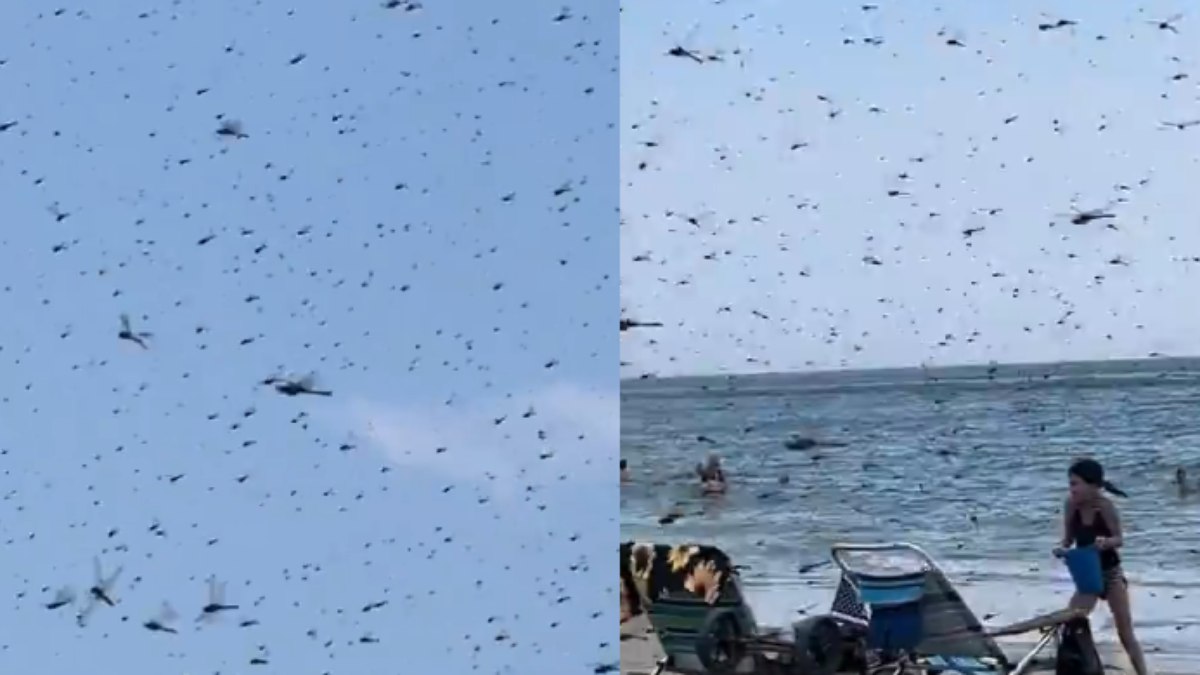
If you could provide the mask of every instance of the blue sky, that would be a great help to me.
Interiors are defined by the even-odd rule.
[[[1189,310],[1200,270],[1200,234],[1190,208],[1200,148],[1200,128],[1162,130],[1159,122],[1199,119],[1197,17],[1176,21],[1178,34],[1152,26],[1182,10],[1179,3],[940,3],[878,3],[868,12],[859,3],[683,2],[627,4],[622,17],[622,305],[637,319],[663,321],[668,328],[627,333],[622,339],[623,375],[671,374],[1109,358],[1200,354],[1200,315]],[[1103,220],[1079,227],[1058,214],[1098,207],[1121,195],[1115,231]],[[697,63],[663,54],[677,43],[706,55],[718,52],[724,61]],[[1037,25],[1064,18],[1078,22],[1059,31],[1039,31]],[[667,211],[696,217],[692,225]],[[961,231],[985,227],[967,240]],[[884,264],[863,264],[872,255]]]
[[[0,235],[0,307],[10,319],[0,330],[0,537],[5,542],[0,570],[0,663],[12,672],[72,673],[84,658],[93,670],[131,674],[241,672],[263,644],[272,672],[591,672],[594,664],[616,660],[608,560],[616,533],[616,318],[617,18],[578,4],[559,22],[560,3],[435,3],[412,12],[371,2],[305,6],[215,1],[103,7],[55,14],[43,3],[8,3],[0,14],[0,124],[0,177],[6,217]],[[94,554],[109,568],[123,564],[116,607],[97,612],[85,629],[41,606],[61,584],[87,587]],[[257,382],[285,371],[314,371],[335,396],[283,398]],[[216,626],[196,628],[209,574],[228,582],[226,600],[242,607]],[[180,635],[153,634],[139,627],[166,600],[180,612]],[[146,351],[116,337],[121,312],[153,336]],[[245,138],[217,137],[219,114],[242,122]]]

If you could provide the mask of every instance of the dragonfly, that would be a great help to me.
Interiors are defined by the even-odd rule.
[[[1147,24],[1153,26],[1159,30],[1172,32],[1173,33],[1178,34],[1179,32],[1175,24],[1185,17],[1182,13],[1178,13],[1164,20],[1150,20],[1146,21]]]
[[[238,605],[227,604],[224,602],[225,588],[225,583],[217,580],[215,576],[210,576],[208,581],[209,591],[208,603],[203,607],[200,616],[196,619],[199,621],[211,622],[216,620],[220,612],[225,611],[239,609]]]
[[[117,567],[110,577],[104,577],[101,563],[98,557],[93,557],[94,584],[89,588],[89,596],[87,602],[77,616],[77,621],[80,626],[85,626],[91,614],[100,603],[113,607],[116,603],[112,594],[112,590],[123,569],[122,567]]]
[[[1038,30],[1044,32],[1056,30],[1064,28],[1072,28],[1079,24],[1075,21],[1070,19],[1060,18],[1052,18],[1047,15],[1043,14],[1046,20],[1037,25]]]
[[[124,313],[120,315],[121,329],[118,335],[119,339],[127,340],[133,342],[138,345],[143,349],[149,349],[145,340],[153,336],[150,332],[136,332],[132,330],[130,317]]]
[[[664,54],[674,57],[687,59],[699,64],[703,64],[707,62],[719,62],[724,59],[718,54],[705,55],[694,49],[685,45],[689,44],[695,36],[700,27],[700,23],[695,23],[687,33],[683,40],[681,40]]]
[[[172,625],[178,618],[178,614],[169,603],[164,601],[161,606],[159,612],[150,619],[143,623],[143,627],[153,632],[164,632],[174,634],[178,632]]]
[[[227,138],[240,139],[248,138],[248,135],[244,132],[242,122],[232,119],[223,119],[215,133],[219,136]]]
[[[1191,119],[1193,120],[1177,121],[1168,121],[1160,122],[1160,128],[1165,129],[1173,129],[1182,131],[1195,126],[1200,125],[1200,119]]]
[[[76,599],[75,591],[70,586],[64,586],[56,591],[54,598],[43,606],[49,610],[55,610],[74,603]]]
[[[332,392],[328,390],[320,390],[315,388],[316,377],[314,373],[310,373],[298,379],[293,378],[273,376],[264,380],[262,384],[274,387],[276,391],[287,396],[295,396],[299,394],[304,394],[324,396],[331,396]]]
[[[645,322],[637,320],[625,318],[621,318],[619,326],[621,332],[636,328],[647,327],[662,327],[662,322]]]
[[[269,665],[269,652],[265,645],[259,645],[254,656],[249,661],[249,665]]]
[[[1067,217],[1073,225],[1085,225],[1094,221],[1106,219],[1112,219],[1117,218],[1115,214],[1109,211],[1112,207],[1125,200],[1118,199],[1110,202],[1103,207],[1085,210],[1081,210],[1073,205],[1071,208],[1073,213],[1065,214],[1057,214],[1061,217]]]

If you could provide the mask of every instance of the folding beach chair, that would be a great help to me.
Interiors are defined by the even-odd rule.
[[[700,637],[708,624],[708,620],[714,611],[728,610],[735,613],[737,625],[747,635],[761,636],[763,632],[756,623],[751,609],[740,596],[740,592],[735,591],[715,603],[710,604],[701,599],[667,595],[657,599],[649,608],[648,617],[664,651],[665,656],[660,666],[660,671],[668,667],[674,672],[693,674],[702,674],[710,672],[698,653],[697,648],[701,644]],[[767,668],[756,655],[747,654],[740,657],[726,653],[724,659],[735,658],[737,662],[727,664],[726,672],[739,673],[760,673]]]
[[[758,629],[753,613],[745,601],[736,572],[728,557],[716,547],[690,545],[676,546],[631,542],[621,545],[621,566],[622,584],[634,587],[629,591],[632,614],[645,613],[665,654],[658,666],[658,673],[669,667],[672,672],[698,674],[709,672],[697,653],[697,643],[713,612],[731,612],[738,629],[757,634]],[[706,598],[695,593],[696,584],[688,580],[696,571],[698,566],[707,571],[716,588],[705,588]],[[747,656],[742,663],[729,664],[731,673],[756,673],[759,669],[754,659]]]
[[[839,544],[832,548],[832,558],[842,572],[842,582],[853,590],[861,606],[843,600],[843,609],[848,608],[851,620],[866,615],[865,649],[869,673],[902,675],[910,672],[1021,675],[1030,672],[1038,655],[1054,640],[1060,626],[1084,616],[1078,610],[1063,610],[999,628],[984,628],[937,564],[920,547],[905,543],[867,545]],[[852,553],[905,553],[915,558],[916,569],[891,572],[857,570],[846,558]],[[1041,630],[1041,636],[1032,649],[1016,663],[1012,662],[996,642],[995,637],[1028,633]]]
[[[737,570],[721,550],[710,546],[671,546],[646,544],[622,545],[622,583],[635,586],[637,610],[645,612],[665,654],[654,673],[669,672],[693,675],[794,675],[835,671],[840,659],[841,635],[835,621],[828,617],[814,617],[796,622],[788,636],[784,629],[759,627],[743,593]],[[694,592],[699,588],[706,592],[702,595]],[[707,580],[707,584],[697,582],[698,578]]]

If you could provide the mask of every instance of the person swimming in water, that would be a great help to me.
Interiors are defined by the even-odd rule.
[[[1187,484],[1187,470],[1182,466],[1177,468],[1175,475],[1175,482],[1177,486],[1180,498],[1184,498],[1192,494],[1193,488]]]
[[[620,459],[620,483],[626,483],[631,482],[632,478],[626,459]]]
[[[1128,496],[1105,479],[1103,466],[1095,459],[1083,458],[1075,461],[1068,469],[1069,493],[1064,503],[1063,518],[1063,536],[1059,546],[1053,550],[1056,557],[1062,557],[1069,547],[1095,546],[1099,550],[1100,562],[1104,580],[1104,590],[1099,596],[1074,593],[1068,606],[1091,613],[1100,599],[1108,603],[1119,638],[1137,675],[1148,675],[1142,648],[1134,633],[1127,580],[1122,569],[1118,551],[1124,543],[1122,526],[1116,505],[1103,493],[1108,493],[1123,497]]]
[[[722,468],[720,456],[715,452],[708,453],[708,455],[705,463],[697,465],[696,469],[703,488],[707,492],[724,492],[727,483],[726,478]]]

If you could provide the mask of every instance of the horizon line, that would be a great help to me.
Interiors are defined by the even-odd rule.
[[[619,384],[653,381],[665,381],[681,379],[754,377],[773,376],[805,376],[840,375],[852,373],[875,373],[913,371],[940,372],[959,369],[1016,368],[1042,368],[1086,365],[1104,363],[1118,363],[1135,364],[1192,361],[1200,362],[1200,355],[1186,356],[1168,356],[1164,355],[1129,358],[1091,359],[1060,361],[1000,362],[996,361],[978,362],[968,362],[932,365],[921,364],[909,366],[880,366],[860,368],[833,368],[812,370],[756,371],[729,373],[715,372],[678,374],[662,376],[655,375],[619,378]]]

